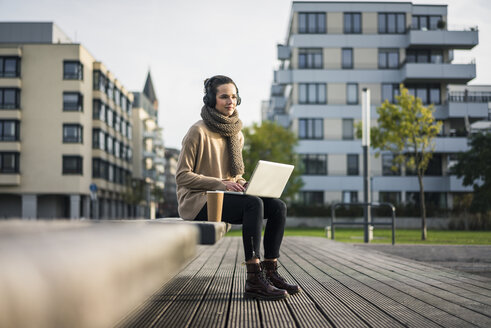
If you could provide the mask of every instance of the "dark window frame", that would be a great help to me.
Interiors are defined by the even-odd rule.
[[[343,30],[344,34],[361,34],[362,32],[362,17],[361,12],[344,12],[343,15]],[[357,29],[355,25],[356,21],[354,18],[359,17],[359,25]]]
[[[299,60],[298,61],[298,69],[323,69],[324,65],[323,52],[323,48],[300,48],[298,55]],[[320,63],[316,60],[320,58]]]
[[[82,93],[74,91],[64,91],[63,94],[63,111],[78,112],[83,112],[83,100],[84,98]],[[65,100],[65,97],[71,96],[75,96],[73,95],[77,96],[77,100],[76,105],[74,102],[70,102]]]
[[[299,96],[298,98],[299,104],[327,104],[327,84],[325,83],[299,83]],[[314,87],[315,91],[314,90],[315,100],[311,102],[311,89],[312,85]],[[305,87],[305,98],[306,100],[304,102],[301,96],[302,91],[300,90]],[[323,101],[320,95],[321,91],[319,90],[324,90],[324,97]]]
[[[324,176],[328,175],[328,154],[321,154],[315,153],[317,154],[299,154],[304,167],[303,175],[309,175]]]
[[[350,176],[358,176],[359,174],[360,169],[359,168],[359,154],[347,154],[347,175]],[[352,164],[357,164],[355,165]]]
[[[300,191],[300,200],[302,204],[307,205],[323,205],[324,203],[324,191],[320,191],[316,190],[313,191],[309,190],[304,190],[306,191]]]
[[[76,60],[64,60],[63,63],[63,80],[78,80],[83,81],[84,77],[84,66],[80,61]],[[76,69],[73,73],[67,71],[67,65],[76,65]]]
[[[322,118],[300,118],[299,121],[299,139],[304,140],[322,140],[324,137],[324,129],[323,125],[324,121]],[[316,127],[318,122],[320,122],[320,135],[318,135]],[[306,126],[305,127],[305,135],[302,134],[302,125]]]
[[[7,87],[3,88],[0,88],[0,109],[20,109],[20,89],[18,88]],[[14,94],[14,103],[12,104],[8,103],[8,105],[5,101],[5,95],[6,91],[12,92],[13,90]]]
[[[79,155],[62,155],[62,174],[65,175],[83,175],[83,157]],[[73,169],[68,166],[68,161],[73,161],[75,162],[71,164],[75,164]]]
[[[83,127],[81,124],[77,123],[64,123],[62,127],[62,140],[65,145],[65,143],[72,144],[83,144]],[[76,128],[77,130],[77,136],[72,138],[73,137],[67,137],[65,134],[65,129],[69,129],[67,128]]]
[[[298,34],[324,34],[327,32],[326,13],[320,12],[298,12]],[[303,16],[305,19],[305,27],[303,27],[301,22]],[[323,26],[319,23],[323,20]],[[313,23],[311,19],[311,18],[313,18]]]
[[[342,68],[343,69],[353,69],[354,67],[354,53],[353,48],[342,48],[341,52]],[[349,58],[350,58],[348,63],[345,62],[345,51],[349,51]]]
[[[400,54],[399,49],[385,48],[379,48],[378,51],[378,68],[381,69],[399,69],[400,65]],[[395,54],[397,57],[397,64],[395,65],[392,64],[390,56]],[[386,55],[383,61],[381,57],[382,55]]]
[[[379,12],[377,18],[378,16],[378,34],[405,34],[407,29],[406,24],[406,14],[399,12]],[[393,32],[390,28],[389,23],[392,16],[394,17],[394,22],[395,26]],[[400,24],[399,20],[401,16],[403,21]],[[381,22],[384,22],[382,27]]]
[[[355,105],[359,104],[359,90],[358,83],[347,83],[346,86],[346,103],[349,105]],[[349,95],[349,88],[354,86],[356,91],[355,93],[356,97],[357,98],[353,101],[351,101]]]
[[[0,121],[0,141],[7,142],[13,142],[20,141],[20,120],[2,119]],[[5,126],[8,123],[13,123],[14,125],[14,136],[6,135],[6,131]]]
[[[21,172],[19,172],[20,164],[20,152],[2,151],[0,153],[0,174],[17,174]],[[6,170],[5,166],[6,160],[6,156],[10,156],[8,155],[13,155],[14,157],[14,167],[12,168],[9,166]]]
[[[21,58],[17,56],[0,56],[0,77],[3,78],[15,78],[20,77],[21,71]],[[7,63],[7,61],[11,61],[14,60],[15,62],[15,70],[14,72],[6,71]]]

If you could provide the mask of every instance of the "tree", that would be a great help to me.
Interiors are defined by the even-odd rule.
[[[474,192],[471,203],[471,212],[478,212],[484,215],[491,210],[491,133],[477,133],[470,136],[470,149],[458,155],[458,163],[451,169],[459,178],[463,178],[463,185],[468,186],[472,185]]]
[[[407,168],[416,171],[418,178],[420,193],[420,213],[422,221],[422,240],[426,240],[427,235],[426,218],[426,211],[423,180],[424,174],[432,157],[434,148],[433,138],[439,133],[442,123],[435,121],[433,114],[433,105],[424,108],[421,99],[409,94],[408,89],[401,84],[400,87],[400,96],[396,96],[397,103],[393,104],[386,100],[381,106],[377,108],[378,118],[378,127],[371,127],[371,143],[373,148],[378,149],[376,156],[380,156],[380,152],[389,151],[393,153],[394,170],[399,166],[405,164]],[[359,125],[356,132],[360,136],[362,132]]]
[[[271,121],[263,121],[261,125],[255,123],[250,127],[243,128],[244,137],[245,141],[244,145],[243,154],[245,168],[244,179],[249,179],[256,164],[260,160],[265,160],[295,165],[295,168],[282,196],[284,200],[290,203],[293,199],[293,196],[299,191],[303,184],[300,177],[302,173],[297,156],[294,149],[297,144],[298,140],[294,133]]]

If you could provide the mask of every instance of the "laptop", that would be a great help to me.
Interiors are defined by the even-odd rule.
[[[259,160],[252,174],[247,187],[244,192],[225,191],[225,193],[242,195],[240,194],[252,195],[261,197],[278,198],[280,197],[289,179],[294,168],[293,165],[284,164],[261,160]]]

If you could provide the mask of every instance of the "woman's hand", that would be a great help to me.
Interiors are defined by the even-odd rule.
[[[238,183],[231,181],[225,180],[221,181],[225,184],[227,192],[228,191],[235,191],[240,192],[245,191],[245,188],[241,185]]]

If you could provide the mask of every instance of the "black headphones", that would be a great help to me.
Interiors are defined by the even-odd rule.
[[[213,81],[217,79],[226,78],[226,77],[219,75],[210,78],[205,82],[204,89],[205,94],[203,98],[203,100],[204,104],[212,108],[215,108],[216,104],[216,93],[212,90],[211,86],[212,82]],[[239,95],[239,91],[237,87],[234,82],[230,79],[230,82],[226,82],[223,84],[232,83],[236,87],[237,93],[237,106],[241,104],[241,99]]]

